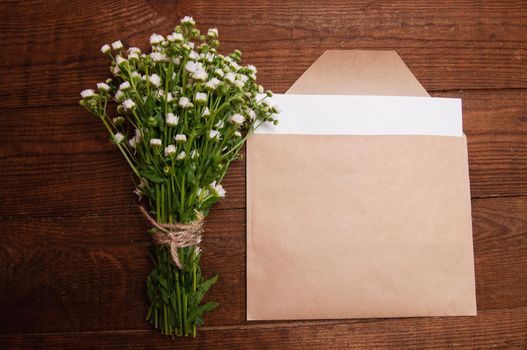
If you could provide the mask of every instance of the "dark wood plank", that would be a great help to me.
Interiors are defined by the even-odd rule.
[[[108,215],[130,213],[130,204],[135,201],[129,170],[116,149],[109,142],[101,123],[78,106],[57,108],[27,109],[20,115],[15,111],[3,118],[0,138],[5,144],[0,150],[2,169],[0,180],[6,186],[0,186],[0,197],[5,199],[0,208],[0,216],[39,216],[52,215],[71,216],[91,214]],[[490,92],[476,91],[435,94],[439,96],[463,97],[464,106],[464,128],[468,138],[472,197],[527,194],[527,145],[527,90],[509,90],[511,91]],[[245,204],[245,165],[243,160],[233,163],[224,184],[228,192],[226,200],[220,204],[220,208],[243,208]]]
[[[0,108],[39,106],[71,105],[77,102],[79,91],[95,84],[106,76],[105,59],[97,50],[102,44],[120,38],[132,45],[145,47],[148,36],[154,32],[168,33],[183,14],[193,14],[204,28],[215,25],[220,29],[224,50],[242,49],[248,62],[258,65],[262,84],[278,92],[284,92],[312,62],[327,49],[396,49],[428,90],[504,88],[527,88],[527,38],[527,5],[522,1],[472,3],[460,1],[432,1],[424,3],[419,1],[380,2],[360,1],[334,1],[329,8],[324,2],[312,0],[303,2],[287,1],[259,1],[213,2],[189,1],[183,2],[163,1],[153,2],[154,6],[146,1],[116,3],[111,1],[87,2],[78,1],[56,2],[25,1],[16,3],[3,16],[6,29],[2,34],[3,43],[2,59],[5,69],[0,87]]]
[[[485,312],[481,312],[479,317],[383,319],[350,322],[332,321],[322,322],[318,321],[259,324],[251,324],[240,327],[205,327],[196,339],[179,339],[173,340],[157,336],[151,331],[137,331],[39,334],[23,335],[0,335],[0,347],[21,349],[48,348],[73,349],[77,350],[98,348],[111,349],[172,349],[176,348],[195,349],[357,349],[385,348],[390,349],[485,349],[489,348],[508,349],[525,349],[527,345],[527,307],[515,309]]]
[[[121,330],[130,329],[150,329],[143,319],[146,306],[144,282],[151,268],[147,254],[148,239],[146,221],[138,214],[107,216],[62,217],[33,219],[0,220],[0,278],[3,282],[0,286],[0,333]],[[475,199],[473,203],[473,212],[478,309],[482,311],[523,307],[527,305],[527,274],[527,244],[526,227],[527,197]],[[214,210],[207,223],[203,246],[204,256],[202,262],[205,273],[220,272],[221,279],[208,296],[221,302],[221,307],[206,318],[207,324],[215,326],[245,324],[245,209],[235,210]]]
[[[507,91],[485,92],[481,91],[438,93],[432,95],[439,97],[461,97],[463,105],[463,128],[468,140],[471,191],[473,197],[481,197],[505,195],[527,195],[527,90]]]
[[[116,149],[112,149],[108,152],[91,152],[72,154],[50,154],[43,156],[19,156],[2,160],[3,171],[0,175],[0,181],[4,181],[5,186],[0,187],[0,197],[5,199],[1,206],[0,216],[73,216],[90,214],[111,215],[135,212],[137,208],[129,206],[137,201],[137,197],[132,193],[133,189],[132,180],[129,168]],[[232,164],[223,182],[227,192],[225,200],[218,204],[218,208],[245,208],[245,163],[239,160]],[[103,136],[104,141],[108,140]]]
[[[0,278],[2,282],[0,289],[0,333],[11,332],[33,332],[124,329],[150,329],[145,319],[147,306],[145,278],[152,269],[147,249],[151,242],[147,234],[148,224],[137,210],[136,215],[106,216],[90,216],[78,218],[46,218],[35,220],[18,220],[0,221]],[[220,273],[220,281],[206,297],[220,302],[221,306],[207,317],[207,324],[238,324],[245,318],[245,209],[213,211],[209,216],[205,228],[205,237],[202,246],[204,253],[201,265],[205,276]]]

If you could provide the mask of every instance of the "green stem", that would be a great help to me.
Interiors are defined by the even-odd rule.
[[[187,306],[187,297],[186,293],[183,293],[182,298],[183,319],[184,330],[184,334],[187,335],[187,331],[188,327],[187,322],[187,311],[188,313]],[[184,272],[182,277],[183,287],[185,283]]]
[[[193,273],[193,291],[195,294],[197,287],[196,268],[196,263],[194,259],[193,261],[193,265],[192,269]],[[192,336],[195,337],[196,337],[196,325],[194,322],[192,329]],[[194,254],[196,254],[196,252],[194,249]]]
[[[177,300],[178,316],[179,324],[182,331],[184,328],[183,320],[182,307],[182,296],[180,288],[180,271],[176,271],[176,288]]]
[[[117,146],[123,155],[129,165],[132,169],[135,174],[139,177],[140,177],[139,173],[135,167],[130,160],[127,154],[119,143],[116,143]],[[102,116],[100,117],[111,136],[113,137],[113,131],[106,121],[104,116]]]

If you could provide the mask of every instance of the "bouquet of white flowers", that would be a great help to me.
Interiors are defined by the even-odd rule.
[[[112,58],[110,69],[114,77],[97,84],[97,92],[91,89],[82,91],[81,105],[101,120],[111,136],[111,140],[122,153],[137,179],[135,191],[146,207],[140,206],[141,210],[153,227],[150,232],[155,243],[152,248],[153,270],[147,279],[147,292],[150,303],[146,319],[164,334],[182,336],[196,335],[196,327],[203,324],[203,314],[217,307],[217,302],[202,303],[203,296],[219,277],[203,278],[199,264],[201,254],[198,245],[201,239],[203,221],[212,206],[227,193],[221,184],[231,162],[239,157],[240,150],[248,136],[263,122],[276,122],[277,109],[269,104],[265,98],[272,93],[256,83],[256,67],[240,65],[241,53],[237,50],[227,56],[218,53],[218,31],[210,28],[205,36],[201,34],[191,17],[184,17],[173,33],[165,37],[155,34],[150,37],[151,52],[147,54],[134,46],[125,51],[120,40],[102,47],[101,51]]]

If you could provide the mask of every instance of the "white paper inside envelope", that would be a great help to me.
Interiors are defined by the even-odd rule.
[[[454,98],[443,98],[396,96],[364,96],[342,95],[306,95],[276,94],[268,101],[282,112],[278,115],[279,125],[274,125],[267,123],[259,127],[254,133],[261,134],[293,134],[316,135],[414,135],[447,136],[462,136],[462,117],[461,100]]]

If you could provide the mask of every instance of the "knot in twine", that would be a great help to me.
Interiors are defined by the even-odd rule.
[[[201,242],[204,222],[203,218],[200,214],[197,220],[188,224],[177,223],[169,224],[160,224],[153,218],[149,214],[143,206],[139,206],[140,210],[145,217],[158,231],[153,236],[154,244],[163,245],[167,245],[169,246],[172,259],[178,268],[182,269],[182,265],[179,259],[178,252],[178,248],[188,247],[197,245]]]

